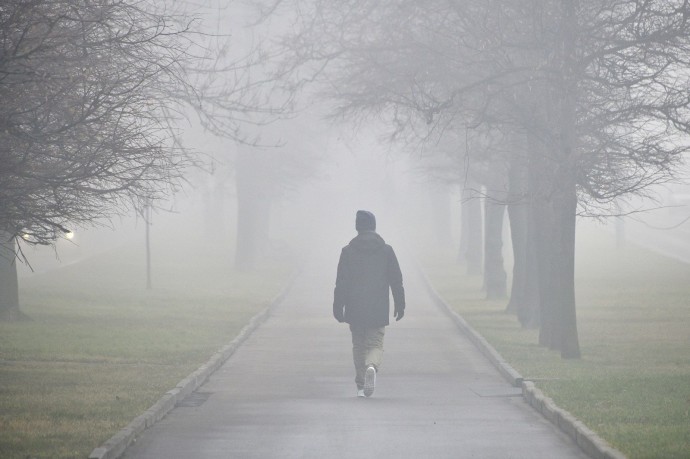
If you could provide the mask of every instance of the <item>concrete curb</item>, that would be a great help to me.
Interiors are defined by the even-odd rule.
[[[196,390],[217,370],[230,358],[241,345],[269,316],[273,308],[282,302],[292,286],[296,277],[295,275],[286,287],[268,306],[251,318],[248,324],[244,326],[234,340],[214,353],[209,360],[195,371],[178,383],[176,387],[166,392],[156,403],[101,445],[93,450],[87,459],[115,459],[121,457],[127,448],[142,432],[162,419],[181,401],[188,395]]]
[[[584,453],[594,459],[626,459],[625,455],[612,447],[594,432],[588,428],[580,421],[568,412],[558,407],[553,400],[545,395],[536,387],[532,381],[525,380],[515,369],[510,366],[494,348],[456,312],[449,306],[433,287],[424,272],[419,267],[419,271],[428,291],[438,306],[448,314],[458,327],[493,365],[506,380],[515,387],[521,387],[523,399],[533,408],[572,439]]]

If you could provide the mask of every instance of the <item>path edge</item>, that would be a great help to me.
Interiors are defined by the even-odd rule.
[[[423,280],[427,290],[436,304],[449,316],[458,327],[511,385],[522,388],[522,396],[526,403],[560,430],[571,438],[585,454],[594,459],[627,459],[624,454],[611,446],[602,438],[574,416],[567,411],[557,406],[555,402],[536,387],[532,381],[527,380],[505,360],[485,338],[470,325],[462,316],[452,309],[435,289],[422,269],[418,265],[418,271]]]
[[[274,308],[282,302],[292,287],[301,270],[297,270],[296,274],[290,279],[287,285],[269,304],[251,318],[230,343],[222,347],[212,355],[208,361],[181,381],[172,389],[168,391],[155,403],[142,414],[133,419],[130,423],[115,434],[109,439],[90,453],[87,459],[119,459],[141,433],[165,417],[178,403],[205,383],[213,373],[219,369],[239,348],[261,324],[265,322]]]

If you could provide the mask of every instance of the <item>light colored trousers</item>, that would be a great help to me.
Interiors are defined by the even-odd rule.
[[[356,374],[355,381],[359,390],[363,388],[366,368],[372,364],[378,372],[383,356],[383,347],[385,327],[373,328],[357,327],[350,325],[352,335],[353,353],[353,357]]]

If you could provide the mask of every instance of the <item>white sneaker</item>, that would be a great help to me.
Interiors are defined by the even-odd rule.
[[[370,397],[373,393],[375,388],[376,382],[376,371],[373,366],[369,366],[366,370],[365,375],[365,379],[363,392],[366,397]]]
[[[357,393],[357,397],[365,397],[364,390],[362,389],[358,389]]]

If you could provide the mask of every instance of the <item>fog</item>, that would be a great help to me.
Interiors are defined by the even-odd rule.
[[[670,242],[686,232],[690,191],[687,186],[685,112],[663,110],[677,94],[665,89],[670,78],[681,87],[687,73],[681,70],[683,47],[669,38],[664,65],[643,53],[621,61],[603,59],[580,73],[558,79],[542,69],[562,70],[571,57],[555,53],[543,62],[538,51],[550,41],[549,30],[534,30],[542,42],[526,42],[521,51],[490,42],[488,37],[501,36],[505,43],[522,37],[521,32],[492,23],[463,22],[470,10],[420,10],[403,2],[398,10],[380,4],[369,14],[352,14],[348,6],[295,1],[275,3],[271,9],[260,2],[216,3],[173,2],[168,5],[177,18],[196,18],[195,34],[186,45],[184,57],[203,56],[199,62],[182,68],[191,78],[183,88],[191,99],[173,107],[177,114],[167,126],[198,167],[184,167],[172,193],[155,201],[149,228],[155,261],[156,244],[224,246],[234,251],[234,268],[246,269],[277,252],[333,254],[352,236],[355,210],[368,209],[377,216],[381,234],[392,242],[457,253],[460,261],[471,245],[489,261],[473,258],[483,273],[510,271],[514,253],[510,228],[520,219],[509,222],[507,208],[526,203],[536,209],[534,227],[564,242],[577,225],[595,225],[619,237],[679,257],[683,253]],[[142,245],[147,228],[142,205],[143,195],[138,189],[128,210],[116,197],[77,217],[78,222],[56,222],[51,232],[69,230],[70,240],[60,234],[53,247],[33,247],[31,228],[24,228],[22,277],[55,269],[128,244]],[[577,95],[553,103],[566,109],[556,117],[543,102],[539,90],[570,97],[570,83],[582,89]],[[600,70],[628,66],[638,72],[651,95],[648,102],[633,73]],[[607,110],[629,114],[600,125],[581,114],[601,117]],[[582,21],[599,21],[596,11],[561,10],[560,14],[583,14]],[[538,253],[574,252],[569,241],[565,246],[538,247]],[[686,36],[673,23],[654,23],[667,28],[669,37]],[[540,213],[542,197],[562,215]],[[607,35],[580,53],[606,47]],[[628,11],[611,3],[612,16],[624,18]],[[646,111],[649,103],[668,116],[663,119]],[[141,182],[168,181],[164,167],[156,177]],[[652,6],[642,19],[652,22],[657,12]],[[608,90],[595,90],[586,85],[593,79]],[[462,47],[449,38],[455,33],[465,38]],[[562,267],[551,272],[568,272],[570,254]],[[636,96],[620,99],[626,87]],[[522,60],[533,70],[523,75]],[[162,113],[171,113],[166,98]],[[486,49],[479,57],[473,50]],[[535,80],[543,87],[534,91]],[[500,233],[502,241],[491,242]]]
[[[262,256],[270,258],[273,251],[288,251],[297,257],[296,262],[306,261],[312,254],[326,255],[335,264],[340,248],[355,235],[354,216],[358,209],[370,210],[377,216],[378,232],[394,246],[457,252],[460,244],[463,195],[462,185],[441,182],[420,172],[420,155],[391,146],[384,139],[385,129],[354,129],[350,126],[334,127],[331,122],[321,121],[317,130],[329,134],[290,141],[281,140],[281,146],[265,147],[276,155],[298,143],[297,149],[308,148],[319,153],[315,158],[318,162],[311,175],[293,184],[271,203],[268,239]],[[209,151],[209,145],[217,145],[213,174],[206,169],[191,170],[189,183],[152,213],[150,230],[154,265],[157,250],[170,250],[176,247],[219,246],[232,250],[237,243],[237,193],[232,161],[238,147],[203,130],[188,139],[189,146]],[[651,199],[634,198],[627,200],[621,216],[579,219],[578,227],[587,226],[616,235],[618,243],[634,243],[686,262],[690,261],[690,251],[686,244],[690,223],[690,186],[677,184],[654,187]],[[142,215],[130,214],[75,227],[69,237],[60,237],[53,247],[21,245],[26,260],[18,265],[20,277],[24,278],[69,265],[126,246],[139,246],[142,250],[138,263],[145,265],[146,223]],[[503,234],[505,266],[510,271],[512,260],[509,224]],[[581,237],[591,237],[594,233],[588,232]]]
[[[436,187],[414,170],[413,158],[407,153],[396,151],[379,139],[381,133],[371,129],[355,132],[349,125],[339,129],[324,121],[315,129],[329,134],[286,141],[291,131],[288,122],[284,136],[278,136],[280,144],[256,148],[277,156],[290,149],[309,149],[319,153],[313,157],[317,163],[309,175],[287,186],[271,203],[268,240],[262,249],[264,257],[270,257],[273,251],[288,250],[305,261],[311,253],[330,253],[336,263],[340,248],[355,235],[354,219],[357,209],[371,210],[377,217],[379,232],[392,242],[402,241],[405,235],[418,233],[428,239],[439,231],[433,229],[435,216],[431,205]],[[214,154],[212,174],[209,168],[190,170],[189,183],[178,193],[158,204],[151,216],[150,231],[154,264],[157,250],[170,250],[176,246],[222,246],[232,249],[237,243],[237,192],[233,162],[240,147],[202,131],[186,139],[188,146]],[[144,248],[147,226],[143,215],[132,214],[94,222],[88,226],[75,226],[69,235],[58,239],[54,247],[21,244],[27,263],[19,263],[20,276],[24,278],[72,264],[120,247],[132,245],[142,247],[140,263],[145,264]],[[460,194],[456,191],[441,198],[450,219],[453,205],[459,206]],[[457,229],[443,228],[449,235],[458,240]],[[218,145],[215,152],[209,149],[209,145]],[[269,188],[271,183],[258,184]]]
[[[475,200],[482,208],[491,198],[486,196],[486,187],[458,179],[448,180],[448,171],[429,164],[432,148],[410,147],[389,140],[390,128],[384,124],[375,122],[364,125],[326,119],[326,112],[321,109],[247,129],[258,145],[245,145],[215,134],[195,123],[186,123],[182,139],[187,148],[202,155],[201,167],[187,169],[184,186],[165,200],[157,203],[149,226],[154,266],[157,251],[169,251],[184,246],[184,253],[193,253],[194,247],[222,247],[233,254],[238,243],[237,160],[239,152],[267,155],[268,161],[260,167],[276,168],[273,174],[260,173],[252,179],[257,188],[272,188],[267,239],[262,242],[260,258],[269,259],[276,253],[288,252],[299,265],[315,254],[323,256],[320,262],[331,262],[334,268],[340,248],[355,235],[354,215],[361,208],[376,214],[380,234],[393,245],[417,254],[426,250],[459,254],[462,236],[462,204]],[[578,227],[586,226],[616,236],[617,244],[633,243],[686,262],[690,260],[690,251],[685,243],[690,226],[690,185],[684,184],[689,172],[685,166],[676,170],[677,178],[674,183],[652,186],[645,190],[647,197],[627,196],[621,198],[612,213],[578,217]],[[145,266],[146,223],[144,215],[132,212],[71,227],[72,233],[58,238],[53,247],[21,243],[22,262],[17,265],[20,277],[25,278],[70,265],[121,247],[140,247],[141,258],[135,261]],[[509,223],[506,214],[502,235],[504,266],[508,273],[512,268],[513,258]],[[282,174],[294,174],[285,180],[276,187],[276,182]],[[290,168],[293,164],[305,170],[295,174]],[[590,237],[599,233],[586,232],[582,237]],[[227,265],[236,267],[232,259]]]

